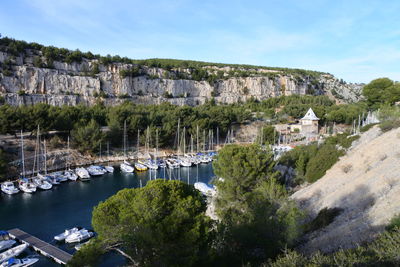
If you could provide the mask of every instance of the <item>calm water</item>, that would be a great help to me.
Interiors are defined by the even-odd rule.
[[[140,186],[140,184],[145,185],[150,178],[164,178],[164,174],[167,179],[179,179],[186,182],[188,181],[192,184],[199,181],[208,183],[214,175],[212,168],[212,164],[202,164],[197,167],[183,168],[171,171],[167,168],[165,172],[162,170],[129,174],[121,173],[117,167],[114,173],[92,178],[90,182],[66,182],[54,187],[50,190],[46,191],[38,191],[34,194],[21,193],[10,196],[0,192],[0,230],[6,230],[14,228],[19,228],[47,242],[54,244],[53,240],[53,236],[75,226],[84,227],[91,230],[91,215],[93,207],[97,205],[99,201],[103,201],[123,188],[135,188]],[[118,256],[110,256],[104,261],[103,266],[114,266],[124,264],[124,261]],[[57,266],[57,264],[46,258],[41,256],[39,262],[33,266]],[[56,245],[70,253],[74,253],[73,246],[62,244]]]

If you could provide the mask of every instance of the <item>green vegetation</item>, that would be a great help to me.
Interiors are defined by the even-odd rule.
[[[217,242],[219,250],[217,252],[217,262],[226,266],[250,263],[258,264],[269,258],[274,257],[286,246],[292,246],[300,231],[298,223],[301,215],[295,204],[289,200],[285,188],[276,181],[277,174],[272,170],[275,165],[271,152],[262,150],[259,146],[254,145],[246,147],[235,145],[227,145],[220,151],[213,165],[216,175],[224,180],[217,180],[218,193],[216,208],[217,213],[221,219]]]
[[[96,121],[93,119],[86,125],[76,124],[71,134],[72,139],[75,146],[80,152],[88,152],[93,153],[98,150],[99,147],[102,142],[103,138],[103,134],[101,133],[100,128]]]
[[[319,145],[315,143],[308,145],[297,146],[292,150],[286,153],[280,158],[279,163],[287,166],[291,166],[296,169],[297,175],[293,185],[300,184],[305,181],[312,183],[322,177],[330,167],[332,167],[338,160],[340,156],[344,155],[344,151],[340,148],[349,148],[354,140],[358,139],[358,136],[349,137],[349,133],[340,134],[327,138],[323,144]]]
[[[213,233],[211,220],[205,215],[206,203],[200,193],[192,186],[179,181],[154,180],[149,182],[144,188],[128,189],[122,190],[94,208],[92,222],[94,229],[98,234],[93,246],[88,248],[91,253],[85,253],[87,249],[75,256],[73,261],[83,266],[94,261],[95,257],[83,256],[88,255],[97,255],[109,251],[116,251],[124,255],[131,264],[142,266],[188,266],[204,264],[208,258],[211,238]],[[96,246],[100,253],[96,253]],[[86,258],[90,262],[83,262]]]
[[[400,101],[400,83],[391,80],[387,78],[380,78],[372,81],[363,88],[363,94],[367,100],[369,106],[375,109],[379,108],[381,105],[386,104],[393,105],[395,102]]]
[[[0,181],[4,179],[8,169],[8,160],[6,154],[3,149],[0,149]]]
[[[395,106],[383,105],[380,110],[379,114],[379,118],[381,122],[379,126],[383,132],[386,132],[393,129],[400,127],[400,108],[397,106]]]
[[[389,231],[383,232],[376,240],[369,244],[364,246],[360,246],[354,249],[344,250],[340,250],[334,253],[326,255],[319,253],[317,253],[308,258],[295,251],[286,251],[283,256],[278,257],[275,261],[271,261],[265,264],[265,266],[278,267],[289,267],[328,266],[399,266],[400,262],[399,254],[400,250],[400,227],[396,227]]]

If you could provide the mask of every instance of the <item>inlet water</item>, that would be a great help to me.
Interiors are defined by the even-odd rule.
[[[14,195],[7,195],[0,192],[0,230],[8,230],[14,228],[18,228],[39,238],[47,242],[51,243],[72,254],[75,252],[73,245],[58,244],[53,241],[53,237],[67,229],[77,226],[84,227],[91,230],[91,219],[93,207],[124,188],[138,188],[140,185],[145,186],[150,179],[160,178],[171,179],[175,180],[179,179],[187,183],[193,184],[197,181],[209,183],[213,175],[212,164],[201,164],[197,167],[183,168],[172,170],[167,169],[165,170],[149,171],[129,174],[120,172],[118,167],[114,173],[92,178],[90,182],[66,182],[56,186],[47,191],[38,191],[33,194],[21,193]],[[101,266],[114,266],[126,264],[122,257],[112,256],[106,259]],[[40,255],[40,261],[34,266],[57,266],[56,263]]]

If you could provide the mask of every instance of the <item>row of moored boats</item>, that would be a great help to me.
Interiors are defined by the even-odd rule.
[[[104,175],[102,174],[114,172],[114,168],[111,166],[105,166],[93,165],[86,168],[82,167],[77,168],[74,170],[70,169],[68,170],[45,174],[38,173],[37,176],[29,178],[23,177],[14,182],[10,181],[3,182],[1,185],[1,190],[2,192],[10,195],[18,193],[21,191],[27,193],[33,193],[38,190],[49,190],[54,186],[67,181],[77,181],[78,179],[82,181],[89,181],[92,176]]]
[[[125,160],[124,162],[120,164],[121,171],[131,173],[137,171],[156,170],[160,168],[166,168],[166,167],[170,168],[189,167],[197,165],[203,163],[210,163],[215,155],[214,151],[209,153],[187,154],[183,156],[171,156],[164,159],[152,159],[138,160],[133,163],[131,163]]]

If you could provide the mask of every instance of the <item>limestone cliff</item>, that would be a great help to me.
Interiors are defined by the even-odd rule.
[[[53,61],[50,67],[44,67],[39,62],[45,62],[46,58],[38,51],[30,51],[18,56],[2,51],[0,55],[0,94],[4,97],[5,101],[13,105],[32,104],[41,102],[57,105],[93,104],[101,97],[106,104],[116,104],[128,99],[138,103],[155,104],[166,101],[179,105],[187,104],[192,105],[201,104],[212,97],[219,103],[233,103],[246,100],[252,97],[259,100],[284,95],[301,94],[328,95],[342,102],[350,102],[357,101],[360,97],[361,85],[355,84],[347,84],[328,74],[321,74],[316,77],[311,77],[304,74],[290,74],[275,70],[257,69],[246,69],[247,74],[242,77],[230,75],[235,71],[244,71],[240,68],[211,66],[202,68],[210,74],[219,73],[219,79],[209,81],[204,79],[196,80],[191,77],[191,69],[165,69],[139,65],[140,72],[133,75],[120,75],[124,71],[131,70],[139,67],[135,64],[115,63],[102,64],[96,59],[90,60],[83,58],[79,63],[75,62],[69,63],[58,61]]]

